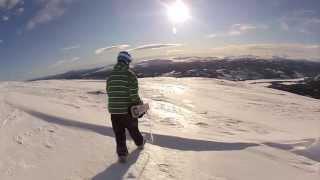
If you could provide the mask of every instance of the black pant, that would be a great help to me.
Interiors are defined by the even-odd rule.
[[[111,117],[112,125],[115,136],[117,147],[117,154],[120,156],[126,155],[128,154],[128,150],[126,144],[126,134],[125,129],[129,130],[130,135],[134,141],[137,146],[139,146],[143,144],[143,137],[139,130],[138,125],[138,119],[135,119],[130,116],[132,115],[126,114],[111,114]]]

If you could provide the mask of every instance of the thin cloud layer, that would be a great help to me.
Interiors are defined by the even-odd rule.
[[[10,19],[14,19],[13,17],[21,15],[24,11],[24,1],[22,0],[0,0],[0,22],[6,22],[12,20]]]
[[[39,4],[42,8],[28,21],[27,25],[27,29],[30,30],[34,29],[36,26],[42,24],[47,23],[62,16],[66,11],[67,10],[66,6],[76,0],[39,0]]]
[[[300,11],[295,11],[287,15],[280,18],[280,23],[283,30],[288,31],[294,31],[302,33],[313,34],[319,34],[320,32],[320,18],[318,17],[316,12],[312,10],[298,10]]]
[[[264,30],[268,29],[268,26],[264,25],[260,25],[246,24],[233,24],[226,32],[220,33],[213,33],[209,35],[208,34],[208,38],[226,37],[234,36],[238,36],[252,32],[259,30]]]
[[[295,44],[241,44],[239,45],[231,45],[220,47],[213,48],[211,49],[211,53],[213,53],[218,56],[243,55],[247,54],[260,56],[264,57],[277,56],[294,58],[309,59],[319,59],[320,61],[320,45]]]
[[[130,47],[130,45],[124,44],[122,45],[118,45],[110,46],[102,48],[96,49],[95,54],[98,55],[103,53],[107,51],[114,50],[118,49],[119,50],[125,49],[129,47]]]
[[[60,60],[55,63],[49,67],[54,68],[55,68],[59,67],[63,65],[70,64],[80,60],[80,57],[74,57],[70,59],[68,59]]]
[[[165,53],[167,53],[167,55],[172,55],[181,54],[185,52],[185,50],[177,49],[171,49],[173,50],[169,50]]]
[[[80,45],[71,45],[73,46],[66,47],[62,49],[64,51],[68,51],[76,49],[79,49],[80,47]]]
[[[17,14],[22,14],[23,13],[25,9],[22,7],[21,7],[17,9]]]
[[[17,6],[18,4],[23,3],[23,0],[0,0],[0,8],[11,9]]]
[[[153,49],[151,50],[158,49],[166,48],[177,47],[182,46],[182,44],[148,44],[140,46],[139,46],[135,48],[128,50],[131,51],[137,51],[146,50]]]
[[[7,16],[3,16],[2,19],[4,21],[8,21],[9,19],[9,17]]]

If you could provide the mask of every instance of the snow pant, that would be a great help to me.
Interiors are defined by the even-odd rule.
[[[126,144],[126,133],[125,129],[127,129],[134,142],[137,146],[139,146],[143,144],[143,137],[138,127],[138,119],[132,118],[130,114],[111,114],[111,118],[113,130],[115,135],[116,143],[116,148],[118,156],[124,156],[128,154],[128,150]]]

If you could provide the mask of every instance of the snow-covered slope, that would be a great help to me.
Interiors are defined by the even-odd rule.
[[[31,180],[46,179],[50,180],[65,179],[75,180],[86,179],[102,180],[109,179],[142,179],[149,180],[166,179],[243,180],[301,180],[318,180],[320,176],[320,101],[244,82],[233,82],[221,80],[194,78],[179,79],[171,78],[149,78],[140,80],[142,98],[151,105],[151,112],[141,120],[140,125],[150,142],[142,152],[137,151],[133,143],[128,140],[128,145],[132,153],[127,164],[118,164],[114,146],[115,146],[109,115],[106,111],[105,82],[89,80],[21,82],[0,83],[0,180]]]

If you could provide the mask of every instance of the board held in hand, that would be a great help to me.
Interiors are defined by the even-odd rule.
[[[139,118],[143,116],[149,109],[150,108],[148,103],[144,104],[138,105],[133,106],[130,108],[131,114],[133,118]]]

